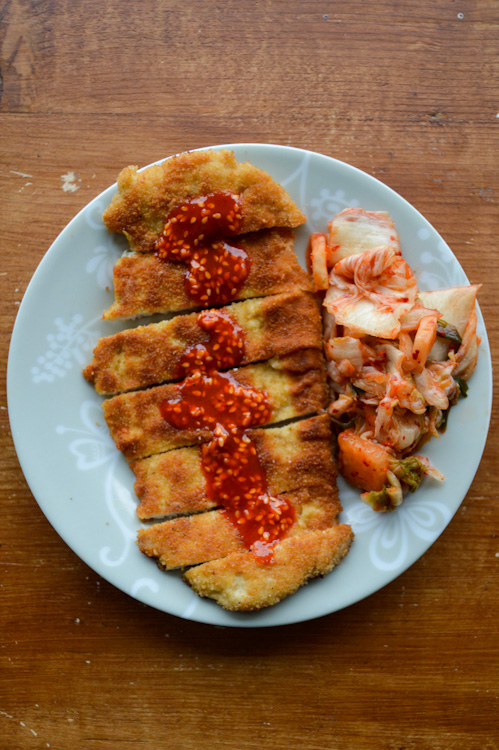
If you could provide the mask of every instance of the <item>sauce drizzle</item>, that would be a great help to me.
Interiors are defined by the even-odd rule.
[[[174,209],[168,217],[163,231],[156,242],[155,250],[157,257],[162,260],[187,263],[188,267],[184,282],[185,293],[202,308],[211,305],[223,305],[235,298],[246,280],[250,270],[250,260],[245,250],[233,243],[229,244],[223,239],[239,233],[242,223],[239,196],[231,193],[219,192],[187,201]]]
[[[201,311],[197,318],[197,323],[200,328],[211,336],[207,343],[194,345],[187,350],[181,358],[176,371],[176,377],[181,377],[195,370],[206,372],[212,370],[227,369],[237,366],[242,362],[244,355],[244,342],[243,331],[230,315],[221,310],[214,310]]]
[[[176,395],[160,404],[161,416],[178,429],[209,429],[212,434],[211,440],[201,446],[201,462],[207,485],[207,496],[222,507],[222,511],[237,529],[245,547],[250,550],[261,563],[271,562],[275,544],[284,536],[295,521],[294,508],[282,497],[273,497],[268,492],[266,473],[262,466],[254,444],[247,432],[248,428],[264,424],[270,420],[272,409],[266,394],[252,387],[245,387],[238,383],[230,372],[217,372],[218,367],[235,367],[244,357],[244,341],[241,330],[229,315],[220,310],[209,310],[198,315],[199,325],[211,335],[208,343],[197,345],[188,350],[181,361],[179,368],[188,374],[176,387]]]

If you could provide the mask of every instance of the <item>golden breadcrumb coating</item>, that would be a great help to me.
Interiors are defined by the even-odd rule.
[[[166,569],[185,567],[224,557],[230,553],[245,550],[243,541],[235,526],[223,511],[213,510],[202,513],[180,517],[140,529],[138,533],[138,547],[144,554],[157,559],[159,565]],[[340,509],[337,493],[325,481],[316,485],[281,495],[295,511],[296,519],[286,536],[294,536],[315,530],[327,528],[335,524],[337,515]]]
[[[132,251],[119,259],[114,268],[114,303],[103,313],[104,320],[128,319],[160,313],[188,312],[201,309],[186,290],[189,262],[170,262],[155,255],[157,241],[173,211],[188,201],[219,192],[237,195],[241,225],[229,227],[239,233],[233,244],[246,250],[248,274],[231,303],[221,308],[245,339],[242,363],[228,372],[236,383],[264,394],[272,410],[265,425],[247,430],[265,475],[269,494],[286,499],[296,513],[288,515],[291,526],[283,540],[274,543],[272,559],[264,562],[246,548],[243,538],[215,497],[209,501],[200,445],[213,439],[211,429],[175,428],[161,415],[161,403],[175,401],[181,383],[168,382],[178,378],[184,355],[218,343],[205,329],[197,311],[165,321],[141,326],[100,339],[84,375],[100,395],[114,396],[103,402],[104,415],[113,440],[130,464],[139,501],[137,512],[140,519],[167,518],[138,531],[138,548],[165,569],[188,568],[183,579],[201,596],[210,598],[231,611],[251,611],[276,604],[310,579],[330,572],[347,553],[354,534],[349,526],[336,524],[341,508],[331,447],[330,418],[324,414],[328,401],[321,321],[312,281],[299,264],[295,254],[293,229],[307,220],[283,188],[265,172],[248,163],[238,163],[231,151],[205,151],[182,154],[141,171],[129,166],[118,176],[118,190],[103,217],[109,231],[124,234]],[[219,329],[230,338],[230,326]],[[197,398],[208,398],[200,389]],[[205,401],[196,410],[202,415]]]
[[[181,358],[191,347],[208,343],[210,336],[199,326],[199,312],[186,315],[179,315],[170,320],[126,330],[100,339],[94,350],[93,360],[83,371],[85,378],[94,385],[99,394],[110,395],[178,379],[178,369]],[[286,354],[298,348],[322,347],[321,317],[315,296],[307,293],[292,292],[230,304],[223,308],[223,312],[242,330],[244,345],[243,365]]]
[[[173,209],[191,199],[218,192],[229,192],[239,195],[242,218],[241,234],[269,227],[297,227],[307,219],[294,203],[284,189],[265,172],[247,162],[241,163],[237,162],[232,152],[227,150],[216,151],[209,150],[184,153],[166,160],[161,164],[152,166],[140,171],[133,165],[122,170],[118,177],[118,191],[103,216],[104,221],[110,231],[125,234],[132,250],[143,252],[151,252],[159,235],[163,230],[167,217]]]
[[[266,474],[269,492],[274,495],[317,484],[322,480],[327,482],[337,495],[336,472],[332,456],[332,438],[329,416],[323,415],[291,423],[282,427],[248,430],[248,435],[255,446],[261,464]],[[201,449],[197,446],[182,448],[131,462],[130,467],[136,476],[135,491],[140,501],[136,514],[143,520],[179,514],[194,513],[215,508],[217,503],[207,498],[207,485],[201,462]]]
[[[211,598],[226,609],[236,611],[251,611],[274,605],[295,591],[311,579],[329,573],[346,555],[353,539],[353,533],[349,525],[342,524],[325,529],[288,537],[275,547],[273,562],[263,565],[249,552],[234,552],[223,558],[191,568],[184,573],[183,578],[199,596]]]
[[[104,319],[134,318],[146,315],[191,310],[197,306],[184,290],[184,278],[187,268],[186,264],[161,260],[153,254],[135,254],[121,257],[115,265],[113,273],[115,302],[103,315]],[[311,280],[298,262],[294,249],[294,235],[290,229],[273,229],[238,237],[237,245],[245,250],[250,260],[250,270],[247,278],[234,299],[241,300],[296,290],[313,291]]]
[[[178,429],[169,424],[161,415],[159,407],[163,401],[174,398],[177,393],[177,385],[163,385],[146,390],[120,394],[102,403],[105,418],[116,447],[130,460],[148,456],[175,448],[209,441],[212,435],[209,429]],[[270,423],[275,423],[299,416],[309,415],[326,407],[328,398],[326,384],[323,353],[316,349],[304,349],[283,357],[270,359],[266,362],[230,370],[235,381],[244,387],[252,387],[267,394],[272,409]]]

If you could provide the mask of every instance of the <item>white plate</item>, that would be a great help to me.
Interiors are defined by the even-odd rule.
[[[358,493],[340,482],[340,493],[344,509],[340,520],[351,524],[357,537],[348,556],[338,568],[323,579],[313,581],[280,604],[255,614],[229,614],[211,601],[198,598],[176,573],[164,573],[134,545],[138,523],[132,475],[123,457],[115,450],[102,417],[99,398],[81,374],[98,339],[126,326],[99,320],[111,302],[112,266],[125,247],[122,238],[109,235],[100,218],[116,189],[114,185],[97,197],[69,223],[43,258],[24,296],[13,331],[8,364],[8,401],[12,432],[22,469],[40,508],[63,539],[95,572],[133,597],[163,611],[192,620],[224,626],[271,626],[302,621],[337,611],[377,591],[407,569],[437,539],[459,507],[476,473],[486,439],[491,408],[492,378],[489,349],[482,317],[479,312],[480,355],[477,368],[471,379],[469,396],[452,409],[446,434],[426,447],[432,463],[447,476],[444,484],[426,480],[420,490],[392,514],[376,514],[359,500]],[[297,253],[303,263],[308,232],[324,230],[330,217],[347,206],[389,211],[400,234],[404,256],[416,273],[422,290],[467,284],[466,276],[447,245],[427,221],[399,195],[369,175],[327,156],[282,146],[251,144],[230,144],[237,158],[264,168],[284,186],[308,217],[308,224],[297,232]]]

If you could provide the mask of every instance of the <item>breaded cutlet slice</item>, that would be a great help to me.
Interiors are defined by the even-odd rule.
[[[280,427],[248,430],[247,434],[253,442],[262,467],[266,474],[269,493],[274,495],[318,484],[321,480],[327,482],[336,494],[336,472],[332,456],[330,420],[327,414],[291,423]],[[130,467],[136,476],[135,491],[140,501],[137,510],[138,517],[143,520],[181,514],[196,513],[217,507],[217,501],[207,498],[207,485],[201,462],[201,447],[195,446],[175,450],[130,462]]]
[[[155,254],[135,253],[121,257],[116,263],[113,272],[115,301],[103,315],[104,320],[133,318],[156,313],[165,313],[191,310],[198,307],[184,290],[184,279],[188,267],[185,263],[160,260]],[[237,246],[243,248],[249,257],[250,265],[248,276],[233,300],[242,300],[298,290],[313,292],[312,281],[298,262],[294,249],[294,235],[290,229],[272,229],[238,237]]]
[[[200,313],[194,313],[187,315],[179,315],[170,320],[129,329],[100,339],[93,353],[93,360],[83,371],[85,378],[94,385],[98,394],[109,395],[141,388],[179,378],[178,371],[181,358],[190,348],[209,343],[211,336],[201,328],[198,322]],[[313,295],[301,292],[291,292],[231,304],[223,308],[223,314],[241,329],[244,344],[243,365],[286,354],[300,348],[322,348],[321,318],[317,302]]]
[[[265,172],[247,162],[239,164],[230,150],[211,151],[207,150],[185,153],[169,158],[159,165],[154,165],[140,171],[133,165],[122,170],[118,177],[118,191],[103,216],[104,222],[110,231],[125,234],[132,249],[139,252],[151,252],[159,235],[163,231],[166,220],[171,211],[188,200],[219,192],[229,192],[240,196],[240,213],[242,217],[241,234],[275,226],[295,227],[304,223],[306,218],[282,187]]]
[[[178,391],[178,384],[169,384],[144,390],[121,394],[103,402],[102,406],[107,424],[116,446],[128,460],[137,459],[176,448],[209,441],[213,435],[209,429],[178,429],[169,424],[160,414],[160,404],[164,401],[176,398]],[[229,371],[236,383],[244,387],[251,387],[266,394],[272,410],[268,424],[275,423],[300,416],[310,415],[326,407],[328,399],[323,355],[319,349],[304,349],[282,357],[274,358],[265,362],[234,369]]]
[[[348,552],[353,539],[353,533],[350,526],[342,524],[321,530],[313,531],[296,536],[287,537],[275,547],[273,559],[269,564],[261,564],[251,552],[233,552],[225,557],[190,568],[183,574],[183,578],[199,596],[211,598],[226,609],[234,611],[247,611],[256,610],[276,604],[313,578],[319,576],[324,576],[340,563]]]
[[[234,552],[247,551],[238,530],[222,510],[212,510],[202,513],[180,517],[140,529],[138,533],[138,546],[143,553],[156,559],[161,568],[168,569],[181,568],[224,557]],[[338,514],[341,509],[337,493],[327,483],[323,482],[316,485],[280,495],[293,507],[296,517],[294,524],[290,527],[286,538],[334,525]]]

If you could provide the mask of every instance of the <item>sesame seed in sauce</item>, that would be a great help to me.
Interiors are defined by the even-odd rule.
[[[167,261],[181,261],[189,264],[185,279],[185,288],[187,295],[199,304],[206,305],[209,299],[211,304],[222,305],[236,297],[249,272],[249,260],[244,250],[235,246],[229,246],[222,238],[239,233],[242,221],[242,213],[237,210],[239,203],[239,196],[222,192],[206,197],[188,200],[185,204],[177,208],[167,220],[163,232],[156,242],[156,255],[161,259]],[[201,278],[198,273],[200,264],[206,266],[210,275]],[[222,264],[232,271],[225,279],[219,270]],[[224,281],[220,284],[214,280],[221,275]],[[227,283],[230,277],[232,281],[230,288]],[[206,293],[209,286],[211,293]]]

